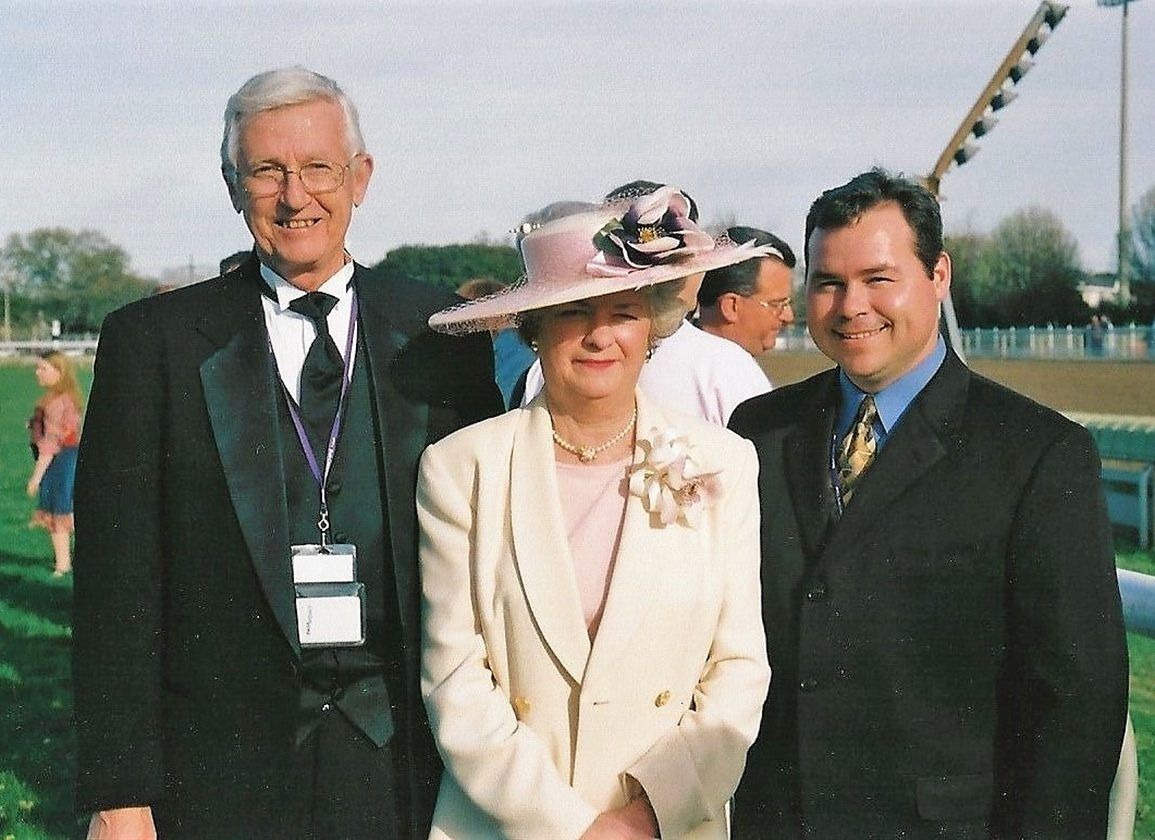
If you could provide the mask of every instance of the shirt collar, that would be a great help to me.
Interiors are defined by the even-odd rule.
[[[889,434],[913,401],[936,373],[946,356],[946,346],[944,340],[940,334],[931,354],[908,372],[874,395],[875,403],[884,434]],[[845,372],[839,369],[839,381],[841,400],[835,429],[841,437],[848,430],[865,393],[850,381]]]
[[[306,293],[290,283],[262,262],[260,262],[260,273],[266,287],[272,294],[267,296],[273,301],[278,311],[285,311],[292,301]],[[339,303],[351,295],[354,264],[350,259],[331,277],[316,290],[329,294],[338,299]]]

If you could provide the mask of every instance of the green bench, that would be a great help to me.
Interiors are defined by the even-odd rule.
[[[1140,548],[1147,549],[1152,543],[1152,529],[1155,524],[1152,507],[1152,480],[1155,473],[1155,418],[1066,412],[1066,416],[1087,428],[1096,442],[1102,461],[1102,477],[1109,516],[1113,524],[1136,529]]]

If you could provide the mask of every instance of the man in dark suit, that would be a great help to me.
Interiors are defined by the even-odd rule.
[[[234,206],[255,238],[253,255],[240,267],[213,280],[128,306],[108,317],[102,332],[77,480],[78,569],[75,584],[74,674],[79,752],[79,804],[94,811],[90,838],[391,838],[426,837],[439,768],[420,700],[415,495],[417,457],[429,441],[500,410],[489,345],[429,332],[425,318],[453,298],[423,285],[386,283],[349,259],[344,243],[353,208],[364,198],[373,168],[351,102],[334,82],[300,67],[257,75],[229,100],[222,151],[223,173]]]
[[[773,678],[760,733],[736,799],[736,836],[746,838],[985,837],[1089,838],[1105,835],[1108,797],[1122,742],[1127,696],[1127,659],[1111,539],[1100,487],[1098,456],[1087,432],[1056,413],[971,372],[946,348],[936,325],[952,277],[936,199],[921,186],[875,169],[823,194],[810,209],[806,224],[808,326],[815,343],[839,367],[741,405],[729,424],[756,444],[761,466],[764,613]]]

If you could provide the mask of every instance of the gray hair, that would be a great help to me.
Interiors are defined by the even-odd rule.
[[[543,225],[561,218],[597,209],[603,205],[594,203],[574,200],[560,200],[547,205],[539,210],[530,213],[525,216],[514,230],[517,249],[520,251],[521,243],[527,233]]]
[[[331,79],[300,66],[295,66],[263,72],[252,77],[228,100],[224,117],[225,126],[221,149],[222,172],[228,183],[235,184],[237,171],[238,137],[242,121],[257,114],[283,107],[321,100],[329,101],[340,106],[344,115],[346,142],[351,155],[365,152],[365,146],[360,127],[357,109],[342,89]]]
[[[639,290],[649,298],[653,328],[653,338],[657,340],[669,337],[681,326],[687,313],[687,304],[679,297],[687,278],[680,278]]]

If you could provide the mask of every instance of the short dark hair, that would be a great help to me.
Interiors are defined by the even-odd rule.
[[[668,185],[658,182],[639,179],[619,186],[609,191],[603,199],[607,203],[625,199],[632,199],[655,192]],[[691,221],[698,222],[698,210],[695,200],[688,194],[683,191],[690,205],[688,216]]]
[[[756,292],[760,259],[751,259],[713,270],[706,273],[698,293],[698,303],[700,307],[712,307],[723,294],[732,293],[747,297]],[[771,232],[747,226],[733,226],[726,229],[727,238],[739,245],[752,241],[758,246],[769,246],[778,251],[787,268],[793,269],[796,264],[795,254],[786,242]],[[764,258],[777,259],[772,255]]]
[[[812,204],[807,215],[805,226],[804,252],[809,262],[809,244],[813,231],[818,228],[829,230],[847,227],[868,211],[882,204],[892,202],[898,205],[914,234],[916,254],[930,277],[943,250],[942,218],[938,200],[925,186],[900,174],[893,174],[878,167],[856,176],[843,185],[824,191]]]

